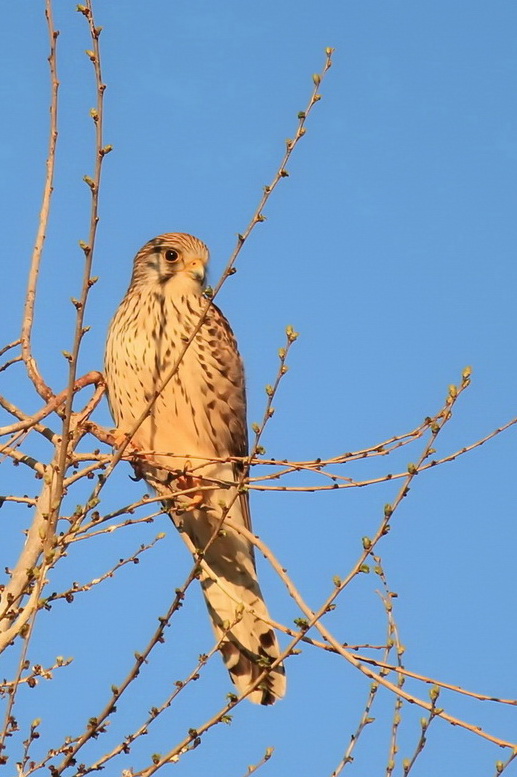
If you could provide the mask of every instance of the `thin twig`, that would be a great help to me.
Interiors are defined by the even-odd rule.
[[[95,166],[93,177],[85,176],[84,181],[89,187],[91,196],[90,219],[88,242],[80,244],[84,254],[84,268],[81,292],[79,299],[74,299],[73,303],[76,309],[76,318],[73,344],[71,353],[66,355],[69,362],[68,390],[65,403],[62,432],[62,441],[58,461],[57,491],[52,509],[52,515],[49,521],[49,531],[53,530],[62,497],[69,446],[69,436],[72,429],[72,410],[79,353],[83,338],[88,329],[84,327],[85,310],[90,290],[96,280],[92,276],[93,258],[99,218],[99,194],[103,161],[111,147],[103,146],[103,103],[106,86],[102,77],[99,37],[102,28],[95,26],[91,0],[86,0],[86,6],[77,7],[87,19],[92,43],[92,50],[88,50],[87,54],[93,65],[96,85],[96,108],[89,111],[95,127]]]
[[[265,752],[262,758],[255,764],[249,766],[244,777],[249,777],[249,775],[256,773],[272,756],[274,751],[274,747],[268,747]]]
[[[13,342],[7,344],[0,349],[0,357],[4,355],[7,351],[21,344],[21,339],[16,339],[18,340],[12,341]]]
[[[36,390],[45,401],[49,401],[53,394],[52,390],[46,384],[40,372],[31,350],[31,336],[34,319],[34,310],[39,272],[48,223],[53,186],[58,131],[57,127],[58,111],[58,98],[59,82],[57,72],[57,61],[56,46],[59,33],[54,27],[51,0],[45,0],[45,9],[50,47],[50,53],[48,59],[50,71],[51,92],[49,143],[46,165],[46,174],[37,233],[30,266],[23,316],[23,320],[20,340],[22,348],[22,356],[29,376]]]
[[[77,593],[87,592],[109,579],[112,579],[117,571],[127,565],[139,563],[139,557],[145,552],[151,549],[161,540],[166,536],[161,532],[149,543],[141,545],[134,553],[127,557],[120,560],[104,573],[98,577],[93,579],[87,583],[80,584],[75,582],[65,591],[57,593],[53,593],[48,597],[40,602],[40,608],[49,609],[49,605],[62,598],[71,603]]]
[[[435,709],[433,708],[426,718],[421,718],[420,723],[420,729],[421,727],[420,735],[415,747],[413,755],[409,758],[403,759],[402,763],[403,773],[403,777],[407,777],[416,762],[417,759],[422,752],[427,742],[427,733],[432,722],[437,717]],[[434,695],[433,701],[436,702],[437,696]]]
[[[220,648],[225,639],[227,634],[236,624],[242,616],[233,621],[224,632],[218,641],[209,652],[200,656],[197,664],[185,679],[174,683],[175,688],[167,697],[160,706],[152,708],[148,717],[134,732],[125,736],[124,740],[90,766],[85,769],[84,774],[104,768],[105,764],[111,760],[122,752],[127,752],[131,744],[140,737],[147,734],[151,725],[165,710],[169,708],[180,693],[191,683],[198,679],[202,670]]]

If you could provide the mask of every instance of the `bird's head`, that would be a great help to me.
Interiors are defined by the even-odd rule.
[[[204,284],[209,257],[208,247],[196,237],[183,233],[166,233],[155,238],[146,243],[135,257],[131,285],[152,284],[158,284],[162,285],[174,279],[174,285],[183,291],[200,293]]]

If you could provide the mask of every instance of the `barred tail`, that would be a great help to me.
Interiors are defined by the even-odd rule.
[[[258,583],[252,545],[233,528],[225,523],[223,530],[209,546],[203,557],[208,569],[202,569],[200,580],[216,638],[221,641],[220,650],[231,678],[240,693],[244,692],[280,655],[280,648],[273,628],[269,625],[270,617]],[[202,508],[183,513],[180,527],[197,549],[203,549],[209,541],[218,522],[211,511]],[[280,663],[267,673],[257,688],[246,697],[253,702],[265,705],[272,704],[285,695],[286,683],[284,665]],[[238,500],[230,511],[231,520],[236,524],[244,520]]]
[[[280,651],[276,636],[271,626],[262,619],[269,620],[269,615],[255,576],[243,580],[242,574],[236,582],[218,575],[220,581],[214,581],[207,573],[203,571],[201,582],[212,624],[217,640],[221,640],[221,652],[230,676],[238,691],[242,693],[279,657]],[[279,664],[269,672],[247,698],[252,702],[265,705],[272,704],[285,695],[286,682],[283,664]],[[209,559],[205,559],[214,571]]]

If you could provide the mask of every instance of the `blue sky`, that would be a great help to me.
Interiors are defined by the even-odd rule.
[[[441,457],[476,441],[516,415],[517,375],[514,356],[517,143],[515,98],[517,9],[513,3],[371,1],[283,2],[100,2],[95,4],[106,90],[105,140],[115,148],[105,161],[94,272],[100,279],[90,297],[80,370],[101,369],[106,326],[127,286],[133,254],[150,238],[165,231],[192,232],[210,245],[214,282],[277,167],[312,88],[311,75],[323,67],[325,46],[335,47],[334,63],[284,179],[264,210],[268,220],[256,228],[218,300],[237,335],[247,370],[250,422],[260,420],[288,323],[300,331],[264,442],[270,456],[303,460],[357,450],[411,429],[441,407],[450,383],[458,383],[464,366],[472,365],[474,378],[437,445]],[[517,698],[515,650],[515,429],[472,452],[416,478],[379,549],[391,589],[408,668],[483,693]],[[118,682],[191,567],[181,541],[163,516],[159,521],[75,547],[52,582],[58,589],[96,576],[163,530],[168,534],[155,549],[96,589],[41,616],[29,656],[34,664],[73,654],[75,662],[51,683],[20,695],[19,722],[42,717],[42,740],[53,746],[102,708],[110,685]],[[357,725],[370,683],[342,660],[307,647],[288,662],[289,696],[272,710],[241,704],[231,726],[214,730],[175,769],[187,777],[208,771],[238,777],[272,745],[276,750],[262,774],[331,775]],[[44,373],[58,391],[66,384],[66,364],[60,352],[71,348],[73,308],[69,300],[79,292],[83,259],[77,241],[87,238],[89,192],[81,178],[93,170],[93,131],[89,111],[95,99],[86,22],[71,3],[56,2],[61,111],[56,185],[37,305],[35,349]],[[5,7],[0,144],[4,266],[2,342],[17,338],[44,174],[48,116],[47,39],[42,3]],[[361,551],[361,536],[372,535],[399,486],[393,484],[321,494],[254,494],[252,504],[255,530],[280,559],[311,606],[318,607],[331,590],[333,575],[345,575]],[[105,740],[126,734],[213,642],[199,593],[194,590]],[[151,753],[172,747],[185,731],[216,712],[231,687],[218,657],[123,764],[140,768]],[[491,775],[502,750],[437,720],[412,775]],[[356,580],[327,621],[342,642],[383,644],[386,623],[374,574]],[[350,773],[384,773],[393,700],[384,692],[372,712],[377,721],[362,735]],[[515,714],[510,708],[443,695],[445,709],[503,738],[514,738]],[[290,624],[300,613],[265,561],[260,574],[273,617]],[[397,457],[348,465],[339,472],[358,479],[403,470],[422,448],[421,442]],[[123,464],[106,491],[106,510],[144,493]],[[26,514],[3,507],[5,565],[12,565]],[[29,411],[40,406],[15,365],[4,379],[4,391]],[[411,756],[418,738],[419,710],[404,707],[399,757]],[[1,489],[35,490],[31,478],[4,465]],[[100,740],[82,758],[88,764],[104,745]],[[105,405],[97,413],[98,422],[111,425]],[[407,685],[427,699],[427,687]]]

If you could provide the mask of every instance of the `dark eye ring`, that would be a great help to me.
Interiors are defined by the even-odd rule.
[[[179,252],[173,249],[168,249],[165,253],[165,257],[166,261],[172,263],[178,260],[179,258]]]

